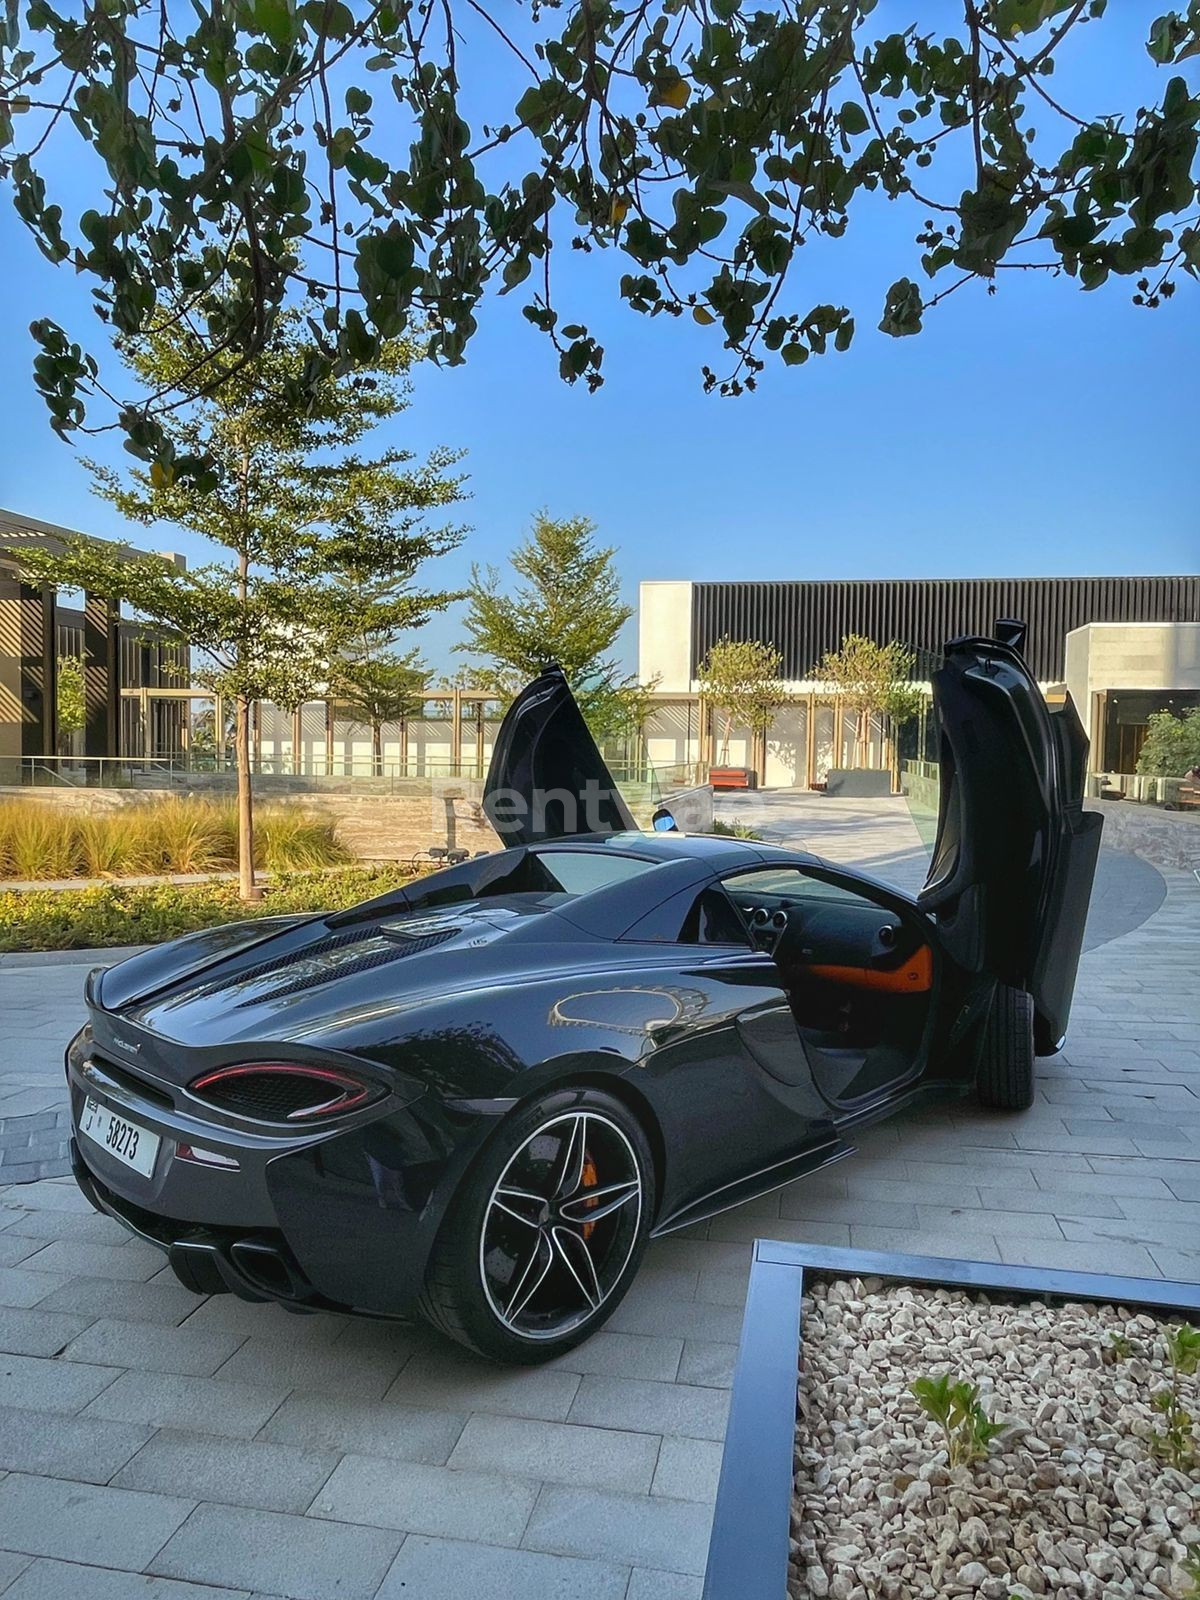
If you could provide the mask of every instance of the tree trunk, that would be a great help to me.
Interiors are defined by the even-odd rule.
[[[239,886],[240,899],[247,902],[261,900],[262,893],[255,880],[254,859],[253,804],[250,765],[250,702],[246,697],[238,695],[236,703],[235,748],[237,784]]]
[[[729,751],[733,719],[732,712],[728,712],[726,716],[722,751],[721,764],[727,766],[729,762]]]
[[[867,710],[861,710],[858,715],[858,729],[856,759],[856,766],[860,769],[865,769],[869,763],[870,743],[871,711]]]
[[[376,720],[372,725],[373,776],[379,777],[383,775],[383,755],[382,724]]]

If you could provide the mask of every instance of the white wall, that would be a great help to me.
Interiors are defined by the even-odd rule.
[[[692,582],[671,580],[641,582],[639,589],[638,630],[638,676],[641,683],[649,684],[658,679],[656,686],[660,692],[685,693],[691,689],[691,654]]]
[[[1200,689],[1200,623],[1095,623],[1072,631],[1066,636],[1066,685],[1095,750],[1099,748],[1102,730],[1095,727],[1095,695],[1104,689],[1147,690]]]

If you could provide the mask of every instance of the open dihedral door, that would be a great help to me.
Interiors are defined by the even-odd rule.
[[[550,665],[522,691],[508,709],[497,736],[484,789],[483,807],[505,846],[526,845],[582,834],[636,831],[637,827],[591,734],[560,666]]]
[[[1029,992],[1035,1007],[1035,1041],[1040,1054],[1052,1053],[1060,1046],[1068,1022],[1103,820],[1082,806],[1088,742],[1069,696],[1059,709],[1049,707],[1022,657],[1023,625],[999,622],[996,638],[959,638],[947,644],[943,666],[933,674],[934,707],[940,723],[940,797],[938,827],[928,879],[918,899],[923,909],[935,914],[947,952],[966,970],[991,974],[1002,983]]]

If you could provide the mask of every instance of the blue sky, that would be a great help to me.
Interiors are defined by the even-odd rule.
[[[430,580],[451,588],[465,580],[471,560],[502,565],[536,508],[593,517],[617,558],[627,597],[634,604],[639,580],[1193,572],[1200,568],[1196,433],[1200,387],[1200,286],[1186,279],[1174,301],[1153,314],[1132,307],[1126,282],[1089,294],[1041,274],[1003,273],[996,296],[972,286],[938,308],[921,336],[896,342],[874,332],[886,284],[906,271],[916,276],[918,211],[872,202],[837,245],[804,251],[789,295],[797,307],[828,299],[851,305],[860,329],[852,351],[792,369],[768,367],[758,393],[733,401],[701,393],[700,364],[719,365],[720,347],[693,325],[640,318],[620,307],[610,287],[617,262],[585,261],[560,250],[558,299],[566,320],[587,320],[605,339],[607,383],[596,396],[561,384],[549,344],[520,317],[516,296],[487,307],[464,368],[419,372],[412,407],[376,437],[421,452],[441,443],[464,449],[472,498],[462,510],[474,528],[462,550],[430,569]],[[72,271],[45,263],[8,207],[0,211],[5,313],[0,320],[0,505],[106,536],[127,533],[113,509],[94,498],[75,451],[53,436],[31,381],[30,320],[51,314],[102,352],[105,338]],[[1110,109],[1161,93],[1162,80],[1141,45],[1158,5],[1124,0],[1061,61],[1054,87],[1092,109]],[[458,621],[451,611],[414,636],[436,668],[451,666]],[[166,529],[135,538],[202,556],[191,537]],[[120,461],[118,441],[85,441],[81,452]],[[912,1],[886,0],[879,12],[913,15]]]

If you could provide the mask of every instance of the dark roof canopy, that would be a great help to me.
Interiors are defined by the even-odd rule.
[[[783,654],[783,677],[803,681],[826,651],[835,650],[851,632],[885,643],[896,640],[920,652],[939,653],[948,639],[961,634],[989,634],[998,617],[1020,618],[1029,625],[1027,656],[1038,680],[1049,683],[1063,676],[1066,633],[1091,622],[1200,622],[1200,576],[1152,576],[1140,577],[860,580],[698,583],[693,586],[692,676],[713,645],[724,636],[765,641]]]

